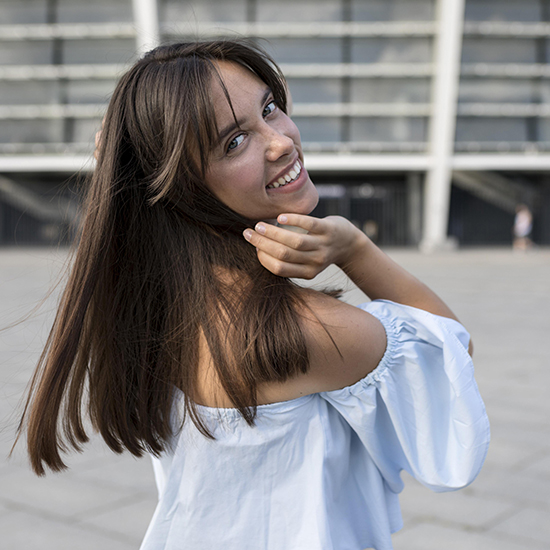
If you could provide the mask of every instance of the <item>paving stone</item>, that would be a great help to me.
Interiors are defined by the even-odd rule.
[[[114,533],[119,535],[138,547],[142,540],[153,515],[157,502],[156,498],[149,497],[142,500],[131,502],[126,505],[118,507],[114,510],[106,511],[100,514],[96,514],[92,516],[87,516],[81,523],[105,533]]]
[[[404,475],[406,486],[402,500],[406,528],[394,536],[396,550],[456,550],[550,550],[549,535],[545,527],[550,506],[550,425],[550,400],[546,399],[550,380],[547,345],[550,303],[550,250],[541,249],[519,257],[506,250],[469,250],[425,256],[411,250],[391,250],[388,254],[437,291],[451,306],[472,334],[475,347],[476,378],[489,412],[493,437],[486,463],[476,482],[459,492],[434,494]],[[82,454],[72,454],[68,460],[70,472],[41,480],[29,473],[23,445],[18,447],[12,461],[4,459],[12,444],[15,425],[4,421],[14,411],[33,370],[49,328],[56,298],[54,293],[39,314],[12,329],[0,333],[0,548],[10,550],[85,550],[89,548],[111,550],[136,549],[156,504],[156,492],[148,459],[136,460],[128,455],[116,456],[94,435]],[[0,327],[27,314],[45,295],[62,266],[67,251],[0,249]],[[312,283],[320,287],[342,287],[339,269],[333,267]],[[350,284],[344,298],[357,305],[367,298]]]
[[[548,521],[550,517],[550,507],[547,509],[531,509],[529,508],[521,510],[516,514],[495,526],[495,527],[488,532],[500,533],[504,535],[513,535],[514,537],[537,541],[550,547],[550,522]]]
[[[537,543],[531,544],[522,540],[512,540],[508,537],[495,537],[487,534],[468,531],[457,528],[446,527],[427,523],[421,523],[408,529],[404,529],[393,536],[394,550],[513,550],[540,550],[544,548]]]
[[[507,499],[513,499],[518,503],[528,506],[535,506],[538,504],[546,507],[550,502],[550,479],[533,476],[521,471],[512,471],[494,468],[490,469],[483,469],[472,488],[476,495],[487,497],[503,497]]]
[[[5,516],[0,516],[0,531],[1,535],[0,542],[2,548],[8,550],[99,550],[136,550],[135,546],[131,543],[97,531],[92,531],[77,525],[71,525],[23,512],[15,512]]]
[[[30,472],[19,469],[6,476],[2,476],[2,492],[1,499],[9,505],[14,504],[26,510],[33,510],[44,515],[70,519],[84,516],[89,512],[107,506],[111,506],[127,498],[128,494],[122,494],[118,488],[110,488],[92,483],[87,483],[79,479],[61,474],[52,474],[39,478]]]
[[[403,476],[406,486],[400,497],[403,514],[409,521],[441,521],[458,524],[466,528],[475,528],[479,529],[488,526],[502,517],[507,517],[514,509],[513,499],[492,498],[476,496],[469,492],[463,490],[443,493],[434,493],[408,476]],[[475,480],[471,486],[475,487]]]
[[[528,464],[522,471],[529,475],[536,476],[540,476],[546,478],[550,478],[550,449],[543,455],[541,455]]]
[[[138,491],[155,499],[157,498],[157,491],[155,483],[153,470],[150,458],[147,456],[141,459],[136,459],[128,453],[121,455],[112,454],[98,464],[87,464],[86,468],[81,471],[79,470],[77,475],[79,479],[93,483],[102,484],[112,487],[118,486],[124,489],[130,489],[134,491]]]

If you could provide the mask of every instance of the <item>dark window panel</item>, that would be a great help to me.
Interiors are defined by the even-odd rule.
[[[402,103],[428,103],[430,99],[431,84],[429,79],[409,79],[389,78],[387,79],[372,78],[368,79],[355,79],[351,80],[351,102],[379,103],[389,103],[393,102]]]
[[[0,5],[0,24],[4,25],[21,24],[42,24],[47,23],[48,4],[47,0],[1,0]]]
[[[341,122],[339,118],[335,117],[293,117],[294,122],[296,123],[300,131],[302,142],[336,142],[341,140]]]
[[[52,63],[53,53],[53,42],[49,40],[42,40],[38,41],[0,41],[0,65],[18,65],[41,64],[48,64]]]
[[[434,18],[435,4],[434,0],[372,0],[368,1],[362,0],[352,0],[352,20],[369,22],[374,21],[432,21]]]
[[[63,42],[63,62],[67,64],[108,63],[118,63],[122,64],[131,62],[135,59],[136,53],[136,44],[134,39],[83,39],[81,40],[67,40]]]
[[[288,83],[294,103],[323,103],[340,102],[342,95],[342,83],[340,79],[318,78],[311,79],[289,78]]]
[[[499,21],[522,22],[535,22],[541,20],[541,0],[467,0],[465,7],[465,20],[478,21]]]
[[[59,119],[13,120],[0,120],[0,142],[5,143],[57,143],[63,141],[63,121]]]
[[[309,23],[316,22],[336,22],[342,20],[342,10],[340,1],[328,0],[257,0],[257,21],[265,23],[274,22],[299,22],[301,21]]]
[[[476,102],[485,103],[531,103],[537,96],[537,84],[529,80],[497,79],[467,79],[463,78],[460,82],[458,99],[460,103]]]
[[[259,44],[265,48],[274,58],[279,63],[337,63],[342,61],[342,40],[338,38],[278,38],[267,41],[260,39]]]
[[[355,117],[350,120],[350,137],[351,141],[369,142],[424,142],[427,138],[427,123],[426,119],[419,117]]]
[[[351,61],[355,63],[404,63],[409,62],[424,63],[428,63],[432,61],[432,38],[406,38],[384,37],[382,38],[355,38],[351,39]]]
[[[471,117],[458,117],[456,124],[456,141],[477,142],[489,141],[492,142],[527,141],[527,128],[526,119],[522,118],[511,118]]]
[[[9,105],[36,104],[55,104],[59,102],[60,96],[59,81],[35,81],[30,84],[26,81],[0,81],[0,104]]]
[[[57,23],[103,23],[126,22],[133,22],[132,0],[119,1],[107,0],[56,0],[57,6]]]
[[[537,63],[536,46],[536,40],[524,38],[520,39],[508,38],[478,37],[465,37],[463,41],[462,58],[463,63]]]
[[[246,21],[247,7],[247,0],[202,0],[193,2],[177,0],[165,0],[159,3],[160,18],[163,22],[185,30],[193,30],[197,23],[214,22],[241,22]]]

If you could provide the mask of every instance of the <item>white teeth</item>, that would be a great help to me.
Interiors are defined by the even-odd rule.
[[[300,175],[301,171],[301,166],[299,161],[296,161],[295,165],[293,165],[292,169],[286,174],[271,184],[266,187],[269,188],[277,188],[285,185],[289,182],[294,180]]]

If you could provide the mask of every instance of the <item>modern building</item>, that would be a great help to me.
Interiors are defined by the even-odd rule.
[[[301,130],[307,166],[323,197],[316,214],[340,213],[349,217],[382,245],[419,245],[426,249],[452,245],[509,244],[516,205],[526,203],[534,214],[534,241],[550,245],[550,0],[0,0],[0,244],[51,242],[72,231],[78,215],[76,207],[86,172],[93,169],[93,139],[118,76],[142,52],[158,43],[201,37],[243,35],[256,38],[279,62],[287,76],[294,103],[293,116]]]

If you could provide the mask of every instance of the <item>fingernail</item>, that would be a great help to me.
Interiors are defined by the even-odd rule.
[[[252,236],[252,231],[250,229],[246,229],[243,233],[244,236],[246,240],[250,240]]]
[[[281,215],[278,217],[278,221],[283,224],[287,222],[288,220],[287,216],[283,215]]]
[[[258,223],[255,227],[255,229],[258,233],[263,234],[267,233],[266,232],[266,227],[262,224]]]

